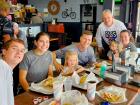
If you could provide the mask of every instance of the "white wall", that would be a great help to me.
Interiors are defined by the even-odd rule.
[[[47,21],[51,21],[53,17],[54,18],[57,18],[57,21],[60,22],[80,22],[80,4],[84,4],[84,0],[65,0],[67,1],[65,4],[64,0],[55,0],[59,2],[60,6],[60,11],[57,15],[53,15],[53,16],[49,14],[46,18],[45,20]],[[29,0],[29,4],[31,4],[35,6],[40,12],[43,12],[43,9],[46,8],[47,8],[48,2],[51,0]],[[71,19],[70,17],[66,18],[62,18],[62,10],[63,12],[66,8],[70,9],[71,7],[73,11],[76,12],[76,19]],[[96,18],[97,20],[95,21],[100,22],[101,20],[101,15],[102,9],[102,5],[98,5],[97,6],[97,14]],[[90,3],[93,4],[97,3],[98,4],[98,0],[86,0],[89,1],[88,4]]]

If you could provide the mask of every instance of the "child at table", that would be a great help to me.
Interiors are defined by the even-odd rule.
[[[62,72],[62,75],[67,75],[65,76],[70,75],[72,75],[75,70],[78,74],[79,73],[81,72],[85,70],[84,69],[82,66],[78,65],[78,56],[77,52],[73,51],[67,51],[65,55],[65,59],[64,68]]]
[[[119,57],[119,47],[117,42],[116,41],[112,41],[110,44],[109,48],[110,46],[110,49],[108,53],[107,52],[108,59],[112,61],[112,52],[114,54],[114,58],[116,62],[119,62],[120,58]]]

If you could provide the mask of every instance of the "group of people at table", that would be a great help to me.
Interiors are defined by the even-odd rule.
[[[53,72],[52,68],[54,64],[56,70],[62,74],[63,75],[70,75],[75,71],[78,73],[84,71],[84,66],[88,65],[93,66],[96,62],[96,56],[92,47],[90,46],[92,41],[93,35],[92,37],[92,32],[85,30],[80,37],[80,42],[78,43],[72,44],[61,49],[57,50],[53,52],[49,51],[50,42],[50,38],[48,34],[44,32],[41,32],[37,34],[34,41],[35,49],[29,51],[25,53],[25,46],[23,41],[19,39],[11,39],[5,42],[2,48],[2,55],[0,61],[0,105],[14,105],[13,87],[12,70],[18,63],[19,65],[19,79],[20,85],[23,89],[25,91],[29,91],[30,84],[33,82],[40,82],[45,79],[53,76]],[[124,24],[118,20],[114,19],[110,10],[104,10],[102,15],[103,21],[99,26],[97,30],[96,36],[97,46],[98,46],[97,50],[100,56],[104,55],[103,59],[104,58],[108,57],[107,58],[111,60],[112,60],[112,53],[110,52],[114,52],[115,58],[117,61],[120,57],[123,64],[124,62],[124,54],[125,48],[129,47],[131,52],[135,52],[137,51],[134,43],[132,42],[131,41],[132,37],[131,33],[127,30]],[[64,65],[59,64],[56,60],[56,58],[65,58]],[[122,45],[121,50],[119,50],[119,43]]]

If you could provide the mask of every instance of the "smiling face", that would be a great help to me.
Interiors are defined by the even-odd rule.
[[[11,67],[14,67],[15,66],[22,61],[25,51],[25,47],[23,43],[21,43],[13,41],[14,42],[10,42],[12,43],[7,47],[9,48],[5,48],[2,50],[3,58]]]
[[[48,36],[46,35],[41,35],[38,40],[34,40],[36,41],[34,42],[36,46],[36,49],[41,52],[46,52],[48,49],[50,45],[50,41]]]
[[[113,19],[114,19],[111,13],[109,12],[104,12],[102,16],[103,21],[106,26],[110,27],[113,23]]]
[[[92,41],[92,35],[88,35],[84,34],[80,37],[80,45],[82,49],[87,49],[90,45]]]
[[[130,40],[130,36],[128,32],[121,32],[120,35],[120,39],[123,45],[126,46],[129,44]]]

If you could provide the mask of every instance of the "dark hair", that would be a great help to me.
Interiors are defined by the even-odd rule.
[[[38,41],[41,36],[47,36],[50,40],[50,36],[46,33],[44,32],[40,32],[36,35],[35,40]]]
[[[120,33],[121,36],[121,33],[127,32],[130,38],[130,42],[134,43],[135,42],[133,36],[132,37],[132,32],[129,30],[122,30]]]
[[[2,49],[6,49],[7,50],[13,42],[16,42],[21,44],[25,46],[24,41],[20,39],[11,39],[6,42],[4,44],[2,48]]]

